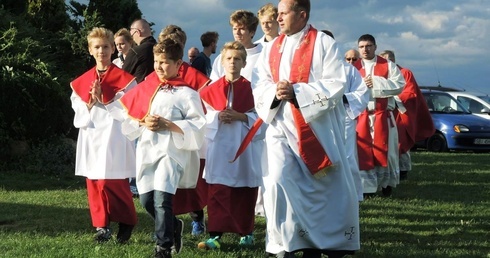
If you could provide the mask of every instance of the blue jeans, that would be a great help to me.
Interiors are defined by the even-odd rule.
[[[177,218],[173,215],[172,204],[173,194],[165,192],[155,190],[140,195],[140,201],[142,205],[149,214],[154,220],[155,224],[155,233],[157,240],[156,244],[161,247],[165,249],[170,249],[174,242],[174,225],[178,224]]]

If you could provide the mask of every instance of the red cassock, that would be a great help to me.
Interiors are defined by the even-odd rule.
[[[434,125],[426,102],[411,71],[408,69],[398,66],[405,79],[406,83],[402,92],[398,96],[406,109],[406,113],[402,113],[397,109],[393,112],[395,116],[399,138],[399,147],[400,153],[405,153],[411,149],[417,141],[423,140],[433,135],[435,131]]]

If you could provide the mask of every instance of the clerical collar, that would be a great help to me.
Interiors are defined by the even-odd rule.
[[[295,39],[299,39],[305,35],[308,31],[311,25],[310,24],[306,24],[306,25],[303,29],[296,33],[291,35],[287,35],[288,38]]]

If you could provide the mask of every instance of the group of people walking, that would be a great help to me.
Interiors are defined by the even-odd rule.
[[[237,233],[240,237],[239,246],[253,246],[255,215],[266,215],[266,257],[294,257],[295,253],[302,252],[303,257],[342,257],[360,250],[359,201],[380,191],[387,196],[400,181],[400,149],[404,149],[405,161],[411,143],[423,136],[407,115],[423,112],[415,80],[406,76],[393,61],[388,60],[375,55],[376,43],[374,37],[366,33],[358,39],[358,50],[348,51],[343,58],[331,32],[318,30],[308,23],[311,6],[309,0],[280,0],[277,7],[272,4],[264,5],[256,14],[246,10],[238,10],[232,13],[229,21],[235,41],[226,42],[212,65],[210,56],[216,52],[219,35],[215,32],[206,32],[200,37],[204,49],[199,54],[189,51],[195,58],[190,65],[182,60],[187,36],[179,26],[170,25],[163,29],[157,40],[152,36],[150,26],[146,20],[135,20],[129,29],[122,29],[114,34],[106,28],[92,28],[87,37],[89,51],[96,61],[96,66],[72,81],[72,106],[75,112],[74,124],[79,130],[77,149],[76,174],[86,177],[88,198],[92,224],[96,228],[95,241],[104,242],[112,238],[111,222],[118,222],[117,242],[128,243],[137,219],[132,196],[137,194],[143,207],[154,220],[155,257],[171,257],[182,250],[183,221],[175,215],[190,213],[192,220],[192,235],[210,234],[196,246],[205,250],[219,249],[223,233]],[[264,33],[261,39],[253,41],[259,23]],[[119,54],[115,60],[110,59],[116,48]],[[129,178],[135,178],[136,185],[131,188]],[[207,224],[203,211],[207,207]],[[410,83],[410,92],[404,93]]]

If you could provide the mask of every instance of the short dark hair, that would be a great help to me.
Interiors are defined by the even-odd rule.
[[[170,37],[166,37],[160,42],[156,44],[153,48],[153,52],[155,55],[164,54],[166,58],[175,61],[181,60],[183,57],[183,47],[181,43],[177,40],[175,40]]]
[[[292,6],[291,7],[292,10],[299,11],[305,11],[306,13],[306,20],[309,20],[311,7],[310,0],[295,0]]]
[[[212,43],[217,42],[219,38],[219,34],[217,32],[213,31],[209,31],[204,33],[203,33],[200,38],[201,42],[203,47],[207,47],[211,45]]]
[[[358,44],[361,41],[370,41],[375,45],[376,45],[376,41],[374,37],[375,36],[373,36],[369,34],[365,34],[361,36],[360,36],[358,40]]]

